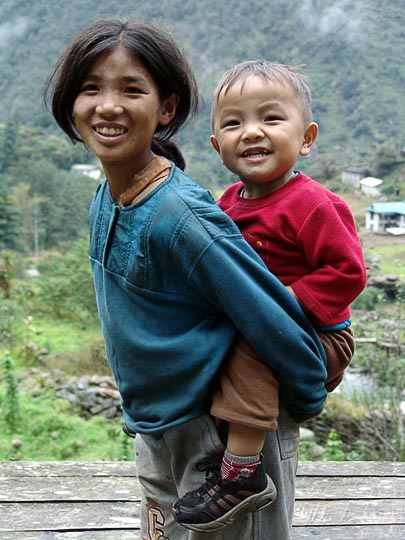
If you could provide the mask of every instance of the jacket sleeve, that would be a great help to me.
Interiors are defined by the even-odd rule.
[[[352,215],[345,203],[334,203],[328,201],[317,206],[304,223],[298,233],[297,240],[304,253],[309,264],[314,270],[294,282],[291,286],[300,300],[322,326],[332,325],[343,321],[338,318],[362,291],[366,284],[366,269],[362,250],[360,242]]]
[[[287,407],[294,418],[299,421],[315,416],[321,412],[326,399],[325,381],[326,375],[324,350],[313,327],[298,304],[277,278],[270,273],[261,260],[240,235],[215,239],[198,259],[191,271],[190,278],[195,285],[216,308],[224,312],[247,339],[265,363],[271,367],[279,382],[280,399]]]

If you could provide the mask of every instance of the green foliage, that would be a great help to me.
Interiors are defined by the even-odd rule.
[[[9,432],[14,433],[17,429],[18,423],[20,419],[20,410],[18,388],[18,383],[15,372],[15,364],[13,359],[7,350],[4,353],[4,357],[0,364],[1,371],[0,374],[0,380],[4,378],[5,386],[5,390],[3,400],[0,401],[0,406],[3,411],[5,424]]]
[[[11,249],[19,250],[19,241],[18,239],[20,230],[18,222],[18,213],[15,207],[7,187],[9,182],[6,180],[5,176],[0,174],[0,250]]]
[[[398,154],[394,147],[383,146],[377,150],[374,160],[375,165],[374,166],[375,173],[377,177],[384,177],[390,174],[397,166],[400,162]]]
[[[51,252],[44,257],[39,266],[41,275],[36,282],[35,306],[38,313],[55,316],[56,318],[74,321],[85,321],[96,317],[96,305],[93,284],[88,257],[88,241],[83,239],[76,242],[71,250],[64,255],[58,252]]]
[[[357,298],[353,303],[352,306],[353,309],[364,310],[375,310],[382,299],[383,293],[377,289],[372,287],[366,287],[364,290]]]
[[[97,184],[93,179],[73,174],[70,170],[71,166],[78,162],[85,163],[89,161],[90,156],[82,146],[73,146],[67,139],[60,136],[50,135],[17,124],[13,116],[13,121],[3,126],[0,132],[0,249],[20,249],[29,253],[36,252],[40,249],[53,247],[65,242],[72,242],[87,232],[87,214],[89,204]]]
[[[111,460],[130,460],[134,459],[132,448],[125,435],[121,431],[121,427],[106,420],[101,417],[94,417],[89,420],[85,420],[74,414],[67,402],[55,398],[51,395],[43,393],[34,397],[24,393],[20,397],[20,419],[11,433],[3,411],[3,404],[6,398],[3,390],[0,387],[0,427],[2,434],[0,441],[0,461],[15,460],[43,461],[54,460],[67,460],[92,461],[100,459]]]
[[[343,443],[335,429],[333,428],[329,431],[325,446],[325,453],[322,458],[326,461],[345,461],[345,455]]]
[[[9,117],[4,128],[0,141],[0,173],[6,173],[16,160],[17,154],[17,145],[18,129],[19,129],[17,121],[15,117]]]

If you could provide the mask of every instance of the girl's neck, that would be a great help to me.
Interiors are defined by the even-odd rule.
[[[109,186],[111,195],[115,201],[119,201],[122,194],[130,188],[132,184],[137,179],[134,179],[135,175],[146,167],[152,160],[156,156],[151,152],[147,160],[139,164],[134,165],[132,161],[126,167],[122,162],[118,164],[112,163],[103,163],[103,167]]]

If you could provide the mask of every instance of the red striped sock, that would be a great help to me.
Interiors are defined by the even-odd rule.
[[[227,450],[225,450],[221,466],[221,477],[229,479],[238,477],[239,476],[245,477],[249,477],[253,475],[257,468],[260,463],[260,454],[255,455],[251,456],[236,456],[232,454]]]

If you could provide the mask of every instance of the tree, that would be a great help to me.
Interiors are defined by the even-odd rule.
[[[12,115],[7,121],[4,127],[2,135],[0,142],[0,173],[6,173],[10,168],[17,160],[17,153],[16,149],[17,145],[18,130],[19,130],[16,118]]]
[[[4,184],[0,174],[0,185],[1,183],[0,192],[0,251],[6,249],[19,249],[19,243],[18,239],[20,232],[17,219],[18,213],[13,204],[12,199],[7,190],[3,188]]]
[[[375,169],[377,176],[381,176],[383,177],[390,174],[398,165],[400,161],[398,156],[394,148],[386,146],[383,146],[377,150],[375,157]]]

